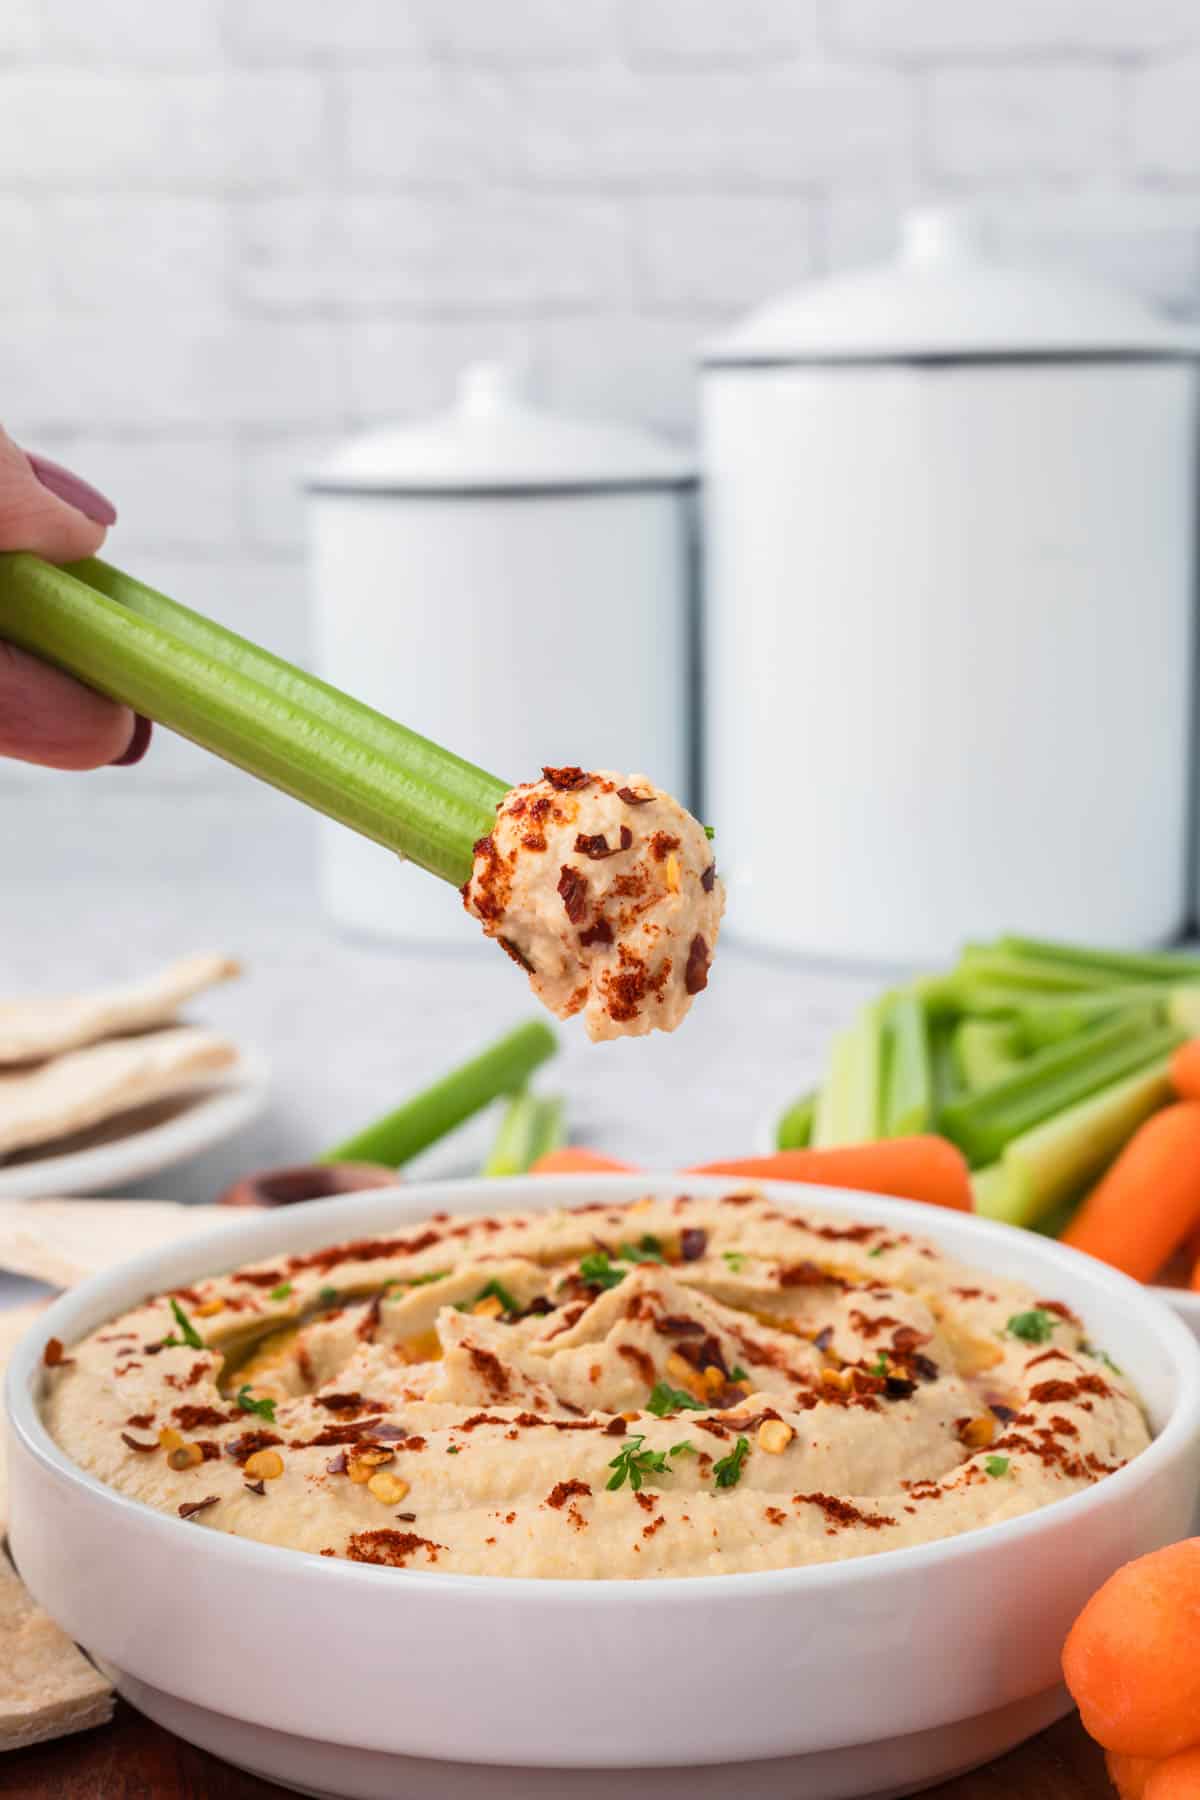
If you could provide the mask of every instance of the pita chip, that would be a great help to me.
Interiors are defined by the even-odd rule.
[[[18,1749],[106,1723],[113,1715],[112,1687],[74,1644],[33,1601],[6,1557],[0,1551],[0,1751]]]
[[[229,1208],[147,1200],[80,1200],[19,1201],[0,1203],[0,1269],[65,1289],[144,1251],[160,1247],[230,1221]],[[0,1312],[0,1354],[2,1350],[6,1314]]]
[[[229,957],[204,953],[183,958],[142,981],[115,985],[89,993],[41,999],[32,998],[0,1001],[0,1066],[46,1060],[102,1039],[148,1030],[171,1022],[185,1003],[201,991],[240,974],[239,964]]]
[[[44,1310],[44,1305],[36,1304],[0,1310],[0,1389],[2,1389],[7,1364],[14,1346]],[[7,1528],[6,1449],[6,1433],[0,1421],[0,1542]],[[4,1558],[0,1550],[0,1562]],[[3,1641],[0,1636],[0,1648]]]
[[[200,1028],[180,1026],[133,1038],[93,1044],[34,1067],[0,1071],[0,1155],[52,1141],[93,1126],[125,1111],[178,1093],[230,1069],[238,1055],[232,1042]]]

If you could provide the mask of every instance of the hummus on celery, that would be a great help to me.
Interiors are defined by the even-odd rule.
[[[724,893],[704,829],[681,805],[642,776],[547,767],[543,780],[513,788],[498,807],[494,829],[476,845],[472,875],[462,891],[466,907],[529,974],[533,990],[551,1011],[563,1019],[581,1011],[591,1039],[675,1029],[705,985],[724,907]]]
[[[200,1525],[303,1551],[393,1567],[514,1576],[594,1578],[704,1575],[832,1561],[942,1538],[1040,1508],[1113,1472],[1149,1443],[1138,1396],[1062,1304],[963,1267],[917,1238],[735,1194],[460,1220],[442,1214],[390,1237],[273,1259],[150,1301],[69,1349],[48,1343],[45,1412],[52,1435],[85,1468],[123,1493]]]

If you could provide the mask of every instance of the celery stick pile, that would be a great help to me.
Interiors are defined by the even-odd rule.
[[[924,1131],[938,1132],[960,1146],[971,1164],[977,1211],[1013,1224],[1060,1230],[1083,1192],[1108,1165],[1143,1121],[1169,1099],[1169,1053],[1187,1037],[1200,1035],[1200,959],[1174,955],[1109,952],[1008,935],[991,944],[969,945],[949,973],[921,978],[864,1006],[853,1024],[835,1037],[824,1083],[788,1108],[776,1125],[778,1149],[863,1142]]]

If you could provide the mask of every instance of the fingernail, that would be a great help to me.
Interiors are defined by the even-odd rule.
[[[122,767],[135,765],[140,762],[145,755],[151,741],[153,726],[150,720],[140,715],[135,715],[135,726],[129,743],[126,749],[110,766]]]
[[[41,484],[65,502],[73,506],[94,522],[107,526],[113,525],[117,518],[116,509],[108,499],[94,487],[75,474],[53,461],[31,452],[26,452],[30,465]]]

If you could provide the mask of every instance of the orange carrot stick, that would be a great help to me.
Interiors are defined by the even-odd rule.
[[[723,1174],[754,1180],[776,1179],[826,1185],[911,1199],[962,1211],[972,1211],[972,1199],[967,1162],[958,1149],[947,1140],[932,1134],[828,1149],[779,1151],[771,1155],[710,1162],[686,1172]]]
[[[1200,1793],[1200,1748],[1185,1751],[1153,1765],[1142,1791],[1142,1800],[1196,1800]]]
[[[1169,1067],[1170,1081],[1175,1091],[1181,1099],[1200,1101],[1200,1039],[1193,1039],[1181,1045],[1172,1055]]]
[[[635,1166],[581,1146],[567,1146],[545,1153],[531,1165],[531,1174],[563,1174],[617,1172],[634,1172]]]
[[[1063,1652],[1063,1675],[1090,1735],[1107,1749],[1138,1758],[1171,1757],[1200,1743],[1200,1661],[1195,1652],[1200,1623],[1200,1539],[1193,1538],[1124,1564],[1091,1598],[1069,1633]]]
[[[1200,1103],[1181,1102],[1165,1108],[1144,1122],[1083,1204],[1063,1234],[1062,1241],[1143,1281],[1151,1280],[1200,1223]]]
[[[1147,1784],[1152,1773],[1162,1765],[1160,1759],[1134,1757],[1107,1750],[1105,1754],[1106,1767],[1110,1779],[1117,1791],[1120,1800],[1145,1800]]]

